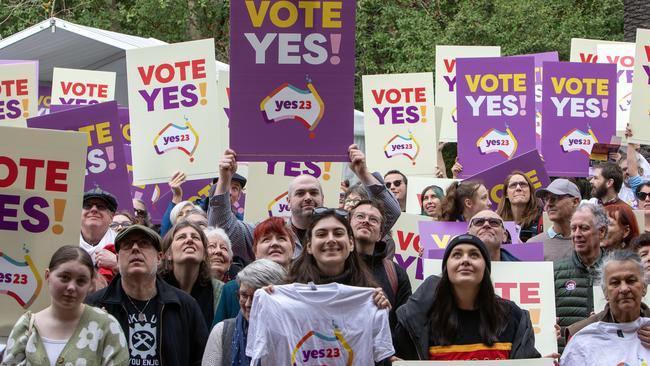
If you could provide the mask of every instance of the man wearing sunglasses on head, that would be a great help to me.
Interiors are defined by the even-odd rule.
[[[232,242],[233,255],[241,257],[246,265],[255,259],[252,247],[255,224],[237,220],[230,207],[230,184],[237,169],[237,153],[228,148],[219,162],[219,179],[209,201],[208,220],[209,226],[223,228]],[[291,213],[289,221],[291,227],[296,235],[294,258],[298,256],[302,250],[301,242],[315,208],[323,205],[324,196],[319,180],[310,175],[301,175],[293,179],[288,188],[287,199]],[[386,234],[397,220],[401,213],[399,204],[384,185],[383,179],[379,173],[370,173],[367,168],[365,156],[356,145],[351,145],[348,149],[350,162],[349,167],[355,174],[367,190],[371,199],[381,200],[385,208],[386,219],[382,231],[382,236]]]
[[[547,228],[546,230],[528,240],[528,242],[543,242],[544,246],[544,260],[549,261],[557,261],[570,255],[572,250],[570,222],[572,216],[580,203],[582,197],[578,188],[575,184],[564,178],[559,178],[550,183],[548,187],[539,189],[535,193],[536,197],[542,199],[544,210],[547,214],[551,223],[544,223]]]
[[[114,249],[114,244],[116,232],[110,228],[111,223],[117,209],[118,203],[116,199],[112,194],[97,187],[84,193],[81,220],[80,247],[89,253],[95,265],[107,281],[110,281],[117,270],[117,259]]]
[[[404,174],[397,170],[391,170],[384,175],[385,185],[395,197],[399,203],[401,212],[405,212],[406,206],[406,202],[407,186],[408,182],[407,178]]]
[[[469,222],[468,227],[468,233],[480,238],[486,246],[489,252],[492,261],[519,261],[519,259],[500,246],[507,242],[507,232],[504,226],[502,218],[496,213],[490,210],[483,210],[474,215]]]

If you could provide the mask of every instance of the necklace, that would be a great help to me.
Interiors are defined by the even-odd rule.
[[[134,308],[135,308],[138,313],[138,321],[142,322],[146,321],[146,318],[144,314],[143,313],[146,309],[149,303],[153,297],[148,300],[147,301],[145,305],[141,310],[138,308],[128,294],[127,297]]]

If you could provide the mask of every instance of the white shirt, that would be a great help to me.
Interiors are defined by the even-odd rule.
[[[98,252],[106,246],[110,244],[114,244],[116,235],[117,235],[115,231],[110,228],[109,227],[107,231],[104,235],[98,244],[94,246],[90,244],[85,241],[82,234],[80,234],[80,247],[84,249],[91,257],[93,261],[93,264],[95,264],[95,253]]]
[[[560,362],[561,366],[607,365],[628,365],[632,366],[643,365],[650,363],[650,350],[642,346],[637,334],[639,328],[650,323],[650,318],[639,318],[635,321],[628,323],[614,323],[598,322],[590,325],[577,332],[570,340],[562,355]]]
[[[384,359],[394,354],[388,319],[388,309],[378,310],[372,299],[373,289],[349,286],[332,283],[324,285],[318,285],[314,291],[310,285],[297,284],[274,286],[274,294],[269,294],[262,290],[255,291],[250,318],[248,339],[246,354],[253,359],[251,365],[256,365],[260,361],[265,365],[313,365],[346,366],[351,358],[351,365],[367,366]]]

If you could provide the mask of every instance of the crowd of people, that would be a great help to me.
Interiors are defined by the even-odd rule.
[[[650,217],[650,176],[644,175],[645,160],[631,143],[615,162],[602,162],[593,169],[590,192],[581,191],[574,178],[558,177],[538,190],[524,171],[516,170],[504,177],[502,198],[493,211],[487,187],[480,181],[458,180],[445,189],[432,184],[419,192],[421,214],[433,220],[467,222],[467,233],[454,237],[444,250],[441,276],[429,276],[414,293],[406,271],[392,259],[396,249],[390,231],[406,207],[409,177],[394,169],[382,174],[369,172],[363,152],[355,145],[349,147],[349,167],[358,182],[348,187],[337,207],[323,207],[324,194],[319,181],[310,175],[297,176],[288,187],[289,218],[271,217],[257,223],[246,223],[232,204],[238,200],[248,180],[237,173],[237,152],[227,149],[219,162],[219,173],[206,200],[197,202],[183,201],[184,173],[176,172],[169,182],[173,197],[159,227],[152,226],[145,202],[134,200],[135,212],[120,211],[116,197],[100,188],[84,192],[79,245],[65,245],[55,252],[44,275],[52,301],[46,309],[19,317],[8,339],[2,364],[64,365],[235,365],[272,364],[286,353],[285,363],[299,364],[294,359],[338,358],[354,349],[355,365],[388,365],[397,360],[495,360],[551,357],[562,365],[609,364],[650,357],[650,309],[643,302],[650,276],[650,235],[632,209],[645,210],[645,218]],[[553,261],[559,354],[542,355],[535,347],[535,337],[529,312],[496,294],[490,276],[494,261],[520,261],[502,245],[514,242],[504,225],[507,220],[517,224],[520,242],[542,242],[545,261]],[[295,349],[280,339],[308,324],[322,325],[326,313],[334,335],[309,332],[330,348],[300,352],[301,345],[314,341],[306,335]],[[592,287],[600,283],[607,302],[605,309],[595,314]],[[452,170],[455,176],[463,167],[456,163]],[[444,165],[436,174],[445,178]]]

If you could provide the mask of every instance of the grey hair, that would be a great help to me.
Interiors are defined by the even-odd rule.
[[[204,232],[208,238],[208,241],[209,240],[211,236],[217,236],[219,237],[226,242],[227,246],[227,251],[231,259],[233,257],[232,246],[231,240],[229,238],[226,232],[221,228],[216,228],[210,227],[203,231]]]
[[[638,270],[640,275],[640,281],[647,285],[645,278],[644,268],[640,258],[635,252],[628,250],[614,250],[605,256],[601,264],[598,269],[598,273],[600,280],[601,287],[605,292],[607,285],[605,275],[605,271],[608,265],[609,265],[613,262],[629,262],[633,263]]]
[[[240,286],[244,284],[254,289],[258,289],[270,285],[281,285],[285,283],[286,270],[279,264],[268,259],[259,259],[244,267],[237,275],[236,281]]]
[[[183,208],[184,208],[188,206],[198,207],[195,205],[190,201],[182,201],[177,204],[173,208],[170,213],[170,220],[173,226],[175,224]]]
[[[585,211],[590,212],[593,216],[593,222],[597,229],[604,227],[606,236],[608,227],[609,219],[607,214],[603,207],[603,206],[588,202],[582,202],[576,210],[576,212]]]
[[[204,217],[207,218],[207,214],[206,213],[203,209],[198,206],[195,205],[191,210],[186,213],[186,217],[191,215],[196,214]]]

